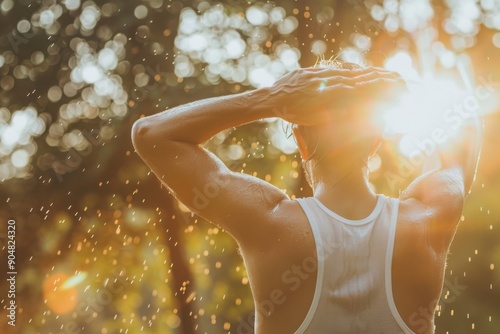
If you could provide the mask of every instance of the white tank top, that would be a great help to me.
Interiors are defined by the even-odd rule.
[[[380,195],[378,195],[376,206],[369,216],[361,220],[348,220],[331,211],[314,197],[296,199],[306,214],[312,229],[317,251],[318,266],[315,292],[311,306],[303,322],[294,334],[308,333],[351,334],[365,333],[374,334],[415,334],[407,326],[398,313],[393,299],[391,277],[392,260],[399,200]]]

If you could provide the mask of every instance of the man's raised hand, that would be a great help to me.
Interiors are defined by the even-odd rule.
[[[310,126],[333,121],[339,114],[348,109],[354,108],[361,102],[369,102],[378,99],[383,99],[401,90],[404,85],[404,80],[396,73],[373,67],[359,69],[317,68],[300,68],[284,76],[271,87],[267,88],[269,92],[267,100],[263,101],[264,107],[273,110],[275,115],[289,122],[301,125]]]

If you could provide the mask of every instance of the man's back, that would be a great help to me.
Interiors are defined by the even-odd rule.
[[[397,317],[415,333],[432,333],[434,310],[441,293],[445,254],[439,254],[432,248],[430,239],[426,241],[427,222],[421,217],[418,204],[379,196],[377,203],[363,219],[354,220],[344,217],[347,221],[353,221],[354,225],[361,222],[363,232],[354,226],[347,226],[347,233],[357,234],[348,236],[326,235],[328,228],[319,227],[315,235],[309,218],[303,208],[310,207],[324,217],[333,212],[317,199],[310,198],[283,202],[279,207],[278,216],[289,217],[280,223],[276,223],[271,231],[265,231],[267,240],[271,234],[275,239],[274,245],[269,245],[268,249],[242,249],[256,304],[257,333],[303,333],[306,329],[316,328],[323,318],[312,319],[316,313],[331,312],[330,322],[339,321],[332,329],[324,328],[325,332],[343,332],[342,327],[358,316],[367,317],[376,316],[383,317],[386,327],[379,332],[397,332],[387,329],[397,325]],[[330,310],[322,310],[328,303],[320,302],[320,298],[329,299],[321,282],[332,275],[338,277],[355,272],[349,265],[358,265],[358,272],[365,271],[366,278],[379,280],[371,283],[383,286],[369,287],[370,293],[379,295],[378,301],[364,299],[365,304],[377,307],[371,310],[361,310],[359,305],[345,305],[344,311],[349,310],[356,314],[344,314]],[[394,247],[392,257],[392,286],[385,286],[387,282],[384,273],[386,251],[391,251],[391,243]],[[358,327],[348,328],[344,333],[363,333],[362,329],[368,325],[366,333],[373,333],[373,323],[358,323]],[[356,244],[359,249],[346,249],[346,242],[364,239],[363,243]],[[320,272],[326,268],[333,268],[328,262],[337,262],[337,273]],[[344,268],[339,268],[338,263],[355,258],[359,260],[358,264],[346,263]],[[380,299],[380,292],[393,287],[386,299]],[[317,245],[322,242],[323,253],[318,262]],[[343,284],[356,284],[361,277],[351,277],[351,283],[337,281]],[[395,225],[395,238],[391,239],[390,232],[391,222]],[[353,295],[349,303],[354,303],[370,296],[359,298]],[[390,311],[391,293],[397,310]],[[353,293],[359,293],[368,287],[357,286]],[[332,220],[313,223],[318,225],[332,224]],[[397,224],[394,216],[387,221],[387,215],[397,213]],[[379,244],[365,244],[369,240]],[[378,249],[377,254],[368,253]],[[399,328],[399,333],[408,333]],[[372,271],[378,267],[378,274]],[[381,314],[381,307],[387,314]],[[381,305],[386,300],[390,304]],[[338,289],[346,288],[340,284]],[[367,236],[367,232],[376,234]],[[375,228],[374,223],[381,225]],[[248,323],[239,325],[245,327]]]

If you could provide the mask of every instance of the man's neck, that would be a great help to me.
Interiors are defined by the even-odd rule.
[[[358,171],[346,175],[336,174],[330,174],[329,177],[324,177],[319,180],[314,190],[314,197],[318,198],[323,204],[336,213],[349,219],[356,220],[367,217],[372,211],[376,204],[377,196],[370,188],[367,180],[363,173]]]

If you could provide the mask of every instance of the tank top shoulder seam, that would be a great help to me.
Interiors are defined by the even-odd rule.
[[[316,310],[320,300],[323,285],[324,267],[325,266],[323,253],[324,247],[317,220],[313,211],[310,207],[310,202],[305,198],[298,198],[297,201],[300,205],[306,216],[309,224],[313,233],[313,238],[315,243],[317,262],[317,275],[315,287],[315,290],[311,304],[305,317],[300,326],[295,330],[294,334],[303,334],[313,320]]]
[[[385,284],[387,301],[389,305],[390,310],[394,319],[400,327],[404,334],[415,334],[406,324],[399,313],[395,304],[392,288],[392,263],[394,248],[396,228],[397,226],[397,221],[399,210],[399,199],[395,198],[390,198],[390,202],[392,202],[392,214],[389,227],[389,233],[387,243],[386,255],[385,264]]]

